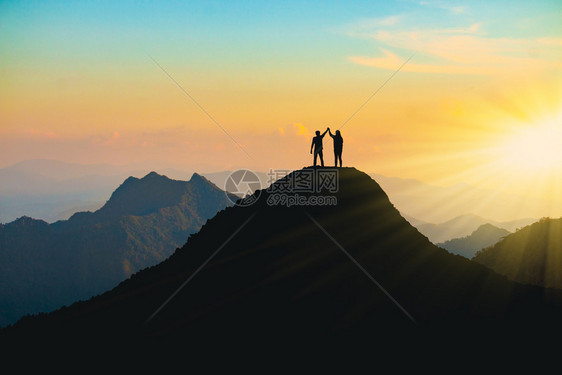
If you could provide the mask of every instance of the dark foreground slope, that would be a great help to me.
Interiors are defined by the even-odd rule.
[[[523,283],[555,288],[562,288],[562,218],[554,219],[545,218],[506,237],[496,244],[477,253],[473,260],[484,265],[513,280]]]
[[[0,326],[4,326],[27,314],[50,311],[109,290],[135,272],[158,263],[170,256],[176,248],[183,245],[188,235],[199,230],[206,220],[232,203],[223,191],[199,175],[194,174],[190,181],[173,180],[153,172],[140,179],[131,177],[118,187],[104,206],[96,212],[79,212],[69,219],[51,224],[25,217],[5,225],[0,225]]]
[[[436,247],[400,216],[378,184],[367,175],[352,168],[339,169],[339,192],[331,194],[337,198],[337,206],[294,206],[270,205],[274,200],[269,192],[263,191],[254,205],[232,207],[220,212],[189,239],[186,245],[161,264],[139,272],[108,293],[50,314],[23,319],[15,326],[2,332],[4,338],[70,337],[87,340],[97,337],[105,339],[173,338],[196,343],[199,337],[218,340],[230,337],[239,340],[258,335],[274,341],[287,337],[293,343],[303,336],[323,337],[341,333],[353,337],[380,338],[382,334],[398,335],[425,328],[435,333],[438,329],[458,331],[465,330],[533,327],[536,331],[541,323],[552,331],[560,313],[561,292],[516,284],[480,265]]]

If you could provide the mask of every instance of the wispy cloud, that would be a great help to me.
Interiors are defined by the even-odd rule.
[[[401,15],[392,15],[387,17],[379,18],[369,18],[363,19],[353,23],[352,25],[349,25],[349,27],[353,32],[357,32],[373,30],[373,28],[383,27],[387,27],[397,25],[400,21],[402,17]]]
[[[550,38],[547,37],[543,38],[538,38],[537,41],[540,44],[553,46],[557,46],[562,47],[562,37],[558,38]]]
[[[120,132],[114,131],[111,137],[105,141],[105,144],[113,144],[118,142],[121,138]]]
[[[486,34],[482,22],[472,22],[464,26],[449,28],[419,28],[408,26],[407,22],[393,23],[386,26],[380,21],[373,23],[374,27],[370,29],[366,27],[366,23],[362,21],[347,34],[353,37],[372,39],[382,53],[375,56],[350,56],[349,60],[357,64],[386,69],[394,69],[404,60],[407,53],[416,52],[416,60],[404,68],[404,71],[434,73],[457,74],[494,74],[523,69],[531,69],[558,68],[562,66],[560,62],[560,49],[562,38],[520,38],[492,37]],[[404,20],[408,17],[402,16],[391,19]]]
[[[448,2],[436,1],[421,1],[420,0],[419,5],[435,8],[439,9],[444,10],[452,14],[458,15],[461,14],[466,13],[468,8],[464,5],[453,5]]]
[[[293,125],[293,129],[296,134],[297,135],[302,136],[309,137],[312,135],[312,131],[309,130],[306,126],[301,123],[294,123]]]
[[[26,134],[32,137],[42,139],[53,140],[57,139],[61,139],[61,136],[57,132],[49,130],[42,130],[34,128],[25,131]]]
[[[465,66],[445,65],[411,63],[408,63],[402,70],[410,72],[436,73],[445,74],[481,74],[490,70],[485,71],[480,67]],[[367,66],[391,70],[394,70],[398,66],[403,63],[404,59],[393,53],[387,50],[382,50],[385,56],[380,57],[369,57],[355,56],[349,57],[349,60],[357,64]]]

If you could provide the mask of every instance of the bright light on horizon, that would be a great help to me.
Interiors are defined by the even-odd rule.
[[[547,120],[534,124],[530,124],[522,129],[518,129],[513,135],[507,138],[504,144],[499,147],[499,161],[509,168],[515,173],[540,173],[538,174],[562,173],[562,111],[561,113]]]

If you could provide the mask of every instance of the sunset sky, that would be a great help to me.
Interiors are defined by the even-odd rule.
[[[463,183],[515,192],[542,194],[562,211],[562,2],[558,1],[266,1],[145,1],[139,2],[117,1],[0,1],[0,168],[24,160],[42,158],[82,163],[143,164],[206,172],[247,168],[266,172],[270,168],[296,169],[312,164],[309,152],[313,131],[340,128],[344,139],[343,163],[367,172],[411,178],[442,186]],[[401,70],[350,119],[361,105],[409,58]],[[325,161],[333,164],[331,139],[325,138]],[[205,110],[197,106],[186,92]]]

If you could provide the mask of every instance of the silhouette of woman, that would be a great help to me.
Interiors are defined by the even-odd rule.
[[[333,139],[333,144],[335,160],[335,165],[337,168],[338,164],[338,159],[339,161],[340,167],[342,167],[342,159],[343,143],[343,139],[341,135],[339,130],[336,130],[336,134],[334,136],[331,132],[329,128],[328,127],[329,134]]]

